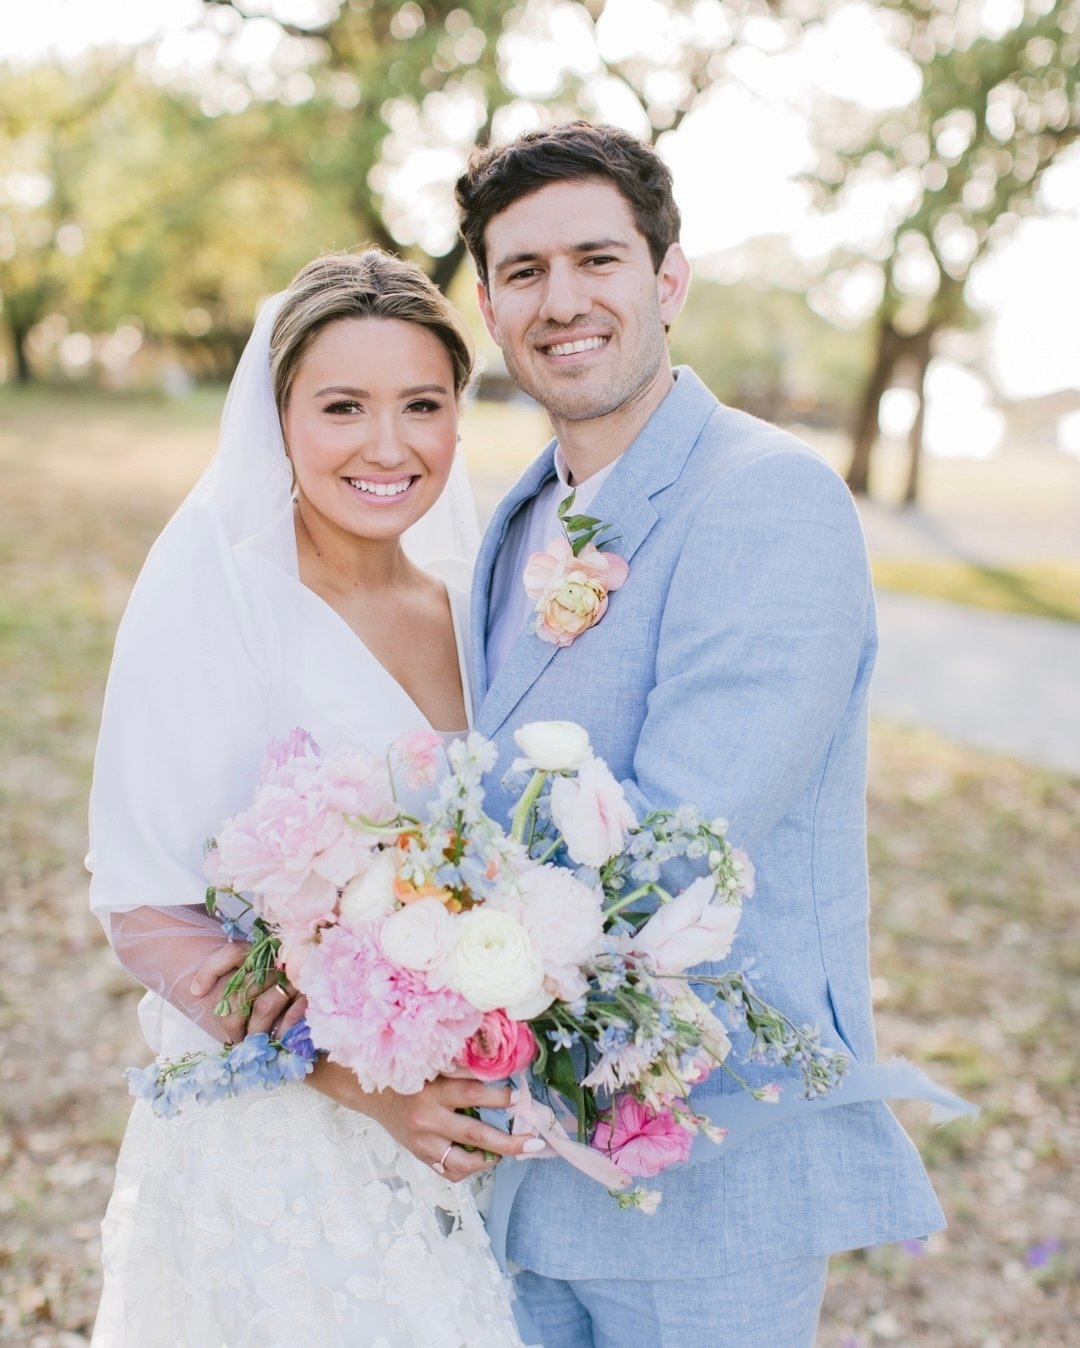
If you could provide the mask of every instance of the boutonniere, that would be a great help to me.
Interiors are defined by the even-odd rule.
[[[572,492],[558,506],[558,515],[564,531],[542,551],[530,555],[523,574],[524,585],[537,615],[533,631],[539,638],[557,646],[569,646],[578,636],[601,621],[608,606],[608,594],[624,584],[629,574],[629,564],[617,554],[600,550],[612,540],[597,541],[610,527],[594,517],[571,514],[576,493]]]

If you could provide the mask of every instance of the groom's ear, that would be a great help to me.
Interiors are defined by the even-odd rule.
[[[691,277],[690,263],[680,244],[674,243],[669,248],[657,271],[656,280],[659,309],[665,328],[669,327],[680,312],[685,302]]]
[[[492,339],[501,348],[502,344],[487,288],[483,282],[478,279],[477,284],[477,301],[487,329]]]

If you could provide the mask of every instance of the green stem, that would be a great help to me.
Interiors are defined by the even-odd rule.
[[[563,844],[563,839],[559,837],[537,858],[538,864],[544,864],[556,853]]]
[[[646,882],[631,893],[621,898],[604,910],[605,921],[615,915],[638,899],[651,893],[655,893],[665,902],[670,902],[672,898],[669,892],[654,882]]]
[[[520,843],[524,840],[525,827],[533,810],[549,773],[537,770],[522,796],[514,813],[511,830],[511,838]]]

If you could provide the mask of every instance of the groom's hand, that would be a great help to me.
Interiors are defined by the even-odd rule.
[[[542,1147],[530,1136],[513,1136],[459,1111],[467,1109],[506,1109],[511,1103],[510,1087],[489,1085],[467,1076],[440,1076],[414,1094],[402,1095],[393,1091],[365,1092],[352,1072],[337,1064],[322,1060],[307,1078],[308,1083],[342,1105],[373,1117],[399,1144],[428,1166],[443,1165],[446,1178],[456,1182],[493,1166],[501,1156],[516,1156]]]

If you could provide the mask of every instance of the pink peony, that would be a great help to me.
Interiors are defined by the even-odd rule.
[[[536,1058],[538,1047],[534,1034],[527,1024],[509,1019],[500,1009],[485,1013],[481,1026],[468,1041],[461,1058],[461,1064],[480,1080],[491,1081],[509,1077],[528,1066]]]
[[[607,609],[609,592],[624,584],[629,574],[629,565],[615,553],[602,551],[589,542],[577,557],[565,536],[560,536],[549,544],[546,551],[534,553],[528,561],[522,578],[537,615],[534,631],[541,639],[557,646],[568,646],[578,636],[600,621]]]
[[[646,1177],[655,1175],[675,1164],[685,1162],[689,1157],[694,1137],[679,1121],[670,1109],[651,1110],[632,1095],[623,1093],[616,1096],[614,1129],[606,1118],[596,1126],[591,1144],[593,1148],[607,1154],[621,1169],[634,1176]]]
[[[415,1093],[437,1075],[450,1071],[463,1053],[468,1040],[481,1026],[484,1016],[457,993],[447,988],[432,990],[421,973],[394,967],[383,955],[373,934],[334,927],[326,931],[303,965],[300,989],[309,998],[306,1016],[314,1042],[334,1060],[351,1069],[367,1090],[391,1089],[404,1094]]]
[[[638,823],[622,789],[602,759],[592,757],[584,762],[574,778],[560,777],[553,782],[551,793],[551,813],[554,824],[562,835],[571,859],[578,864],[598,868],[623,850],[627,831]]]
[[[739,924],[741,909],[738,905],[714,901],[715,885],[711,877],[700,877],[668,903],[663,904],[630,942],[633,953],[648,956],[660,974],[678,973],[701,963],[721,960],[729,953]]]
[[[252,896],[258,913],[274,923],[323,922],[333,913],[338,891],[369,865],[369,855],[379,838],[354,826],[350,819],[361,817],[381,819],[393,813],[387,773],[371,756],[359,752],[334,760],[294,756],[270,771],[271,780],[260,785],[251,806],[225,823],[216,840],[216,854],[207,859],[207,875],[220,887],[223,881]]]
[[[217,854],[211,866],[212,879],[227,876],[234,888],[256,895],[256,909],[271,921],[318,921],[330,917],[336,900],[337,884],[315,873],[315,864],[324,845],[335,840],[336,829],[317,798],[308,798],[286,787],[266,785],[259,788],[253,805],[225,823],[217,836]]]

